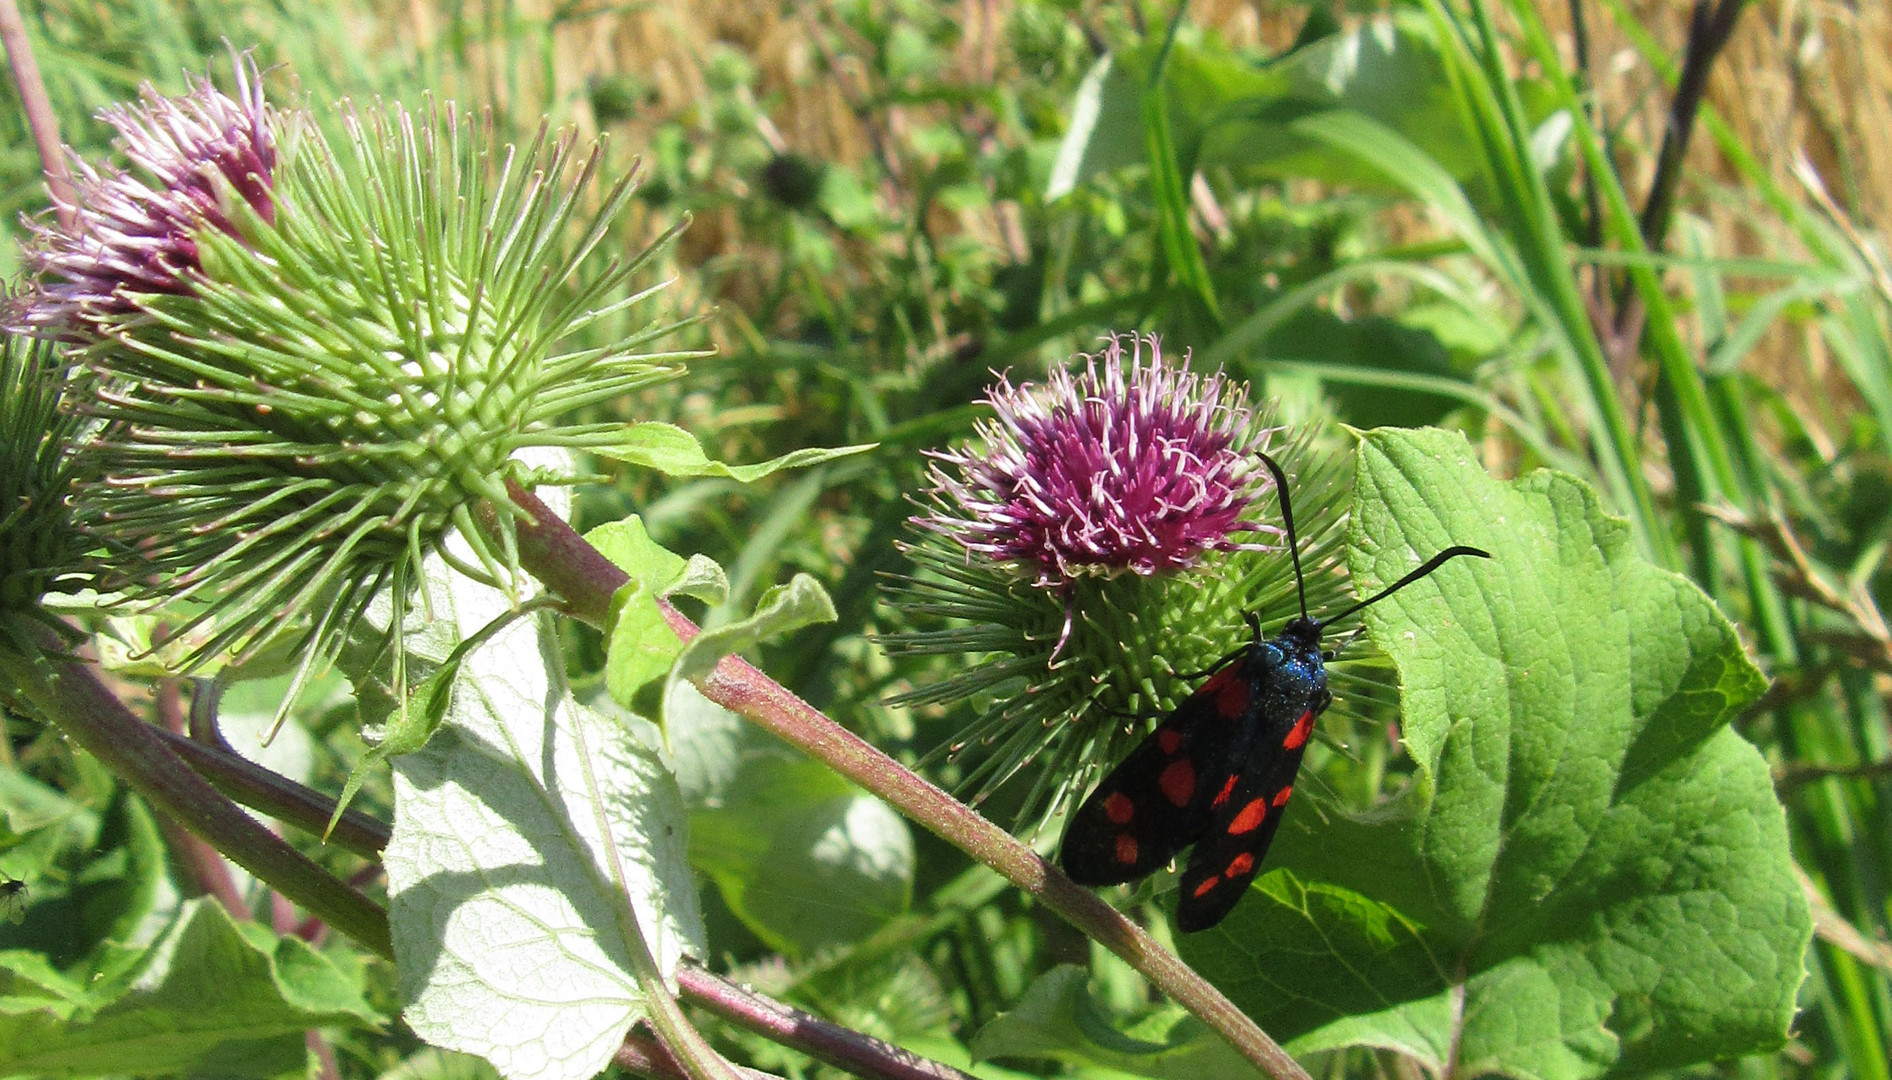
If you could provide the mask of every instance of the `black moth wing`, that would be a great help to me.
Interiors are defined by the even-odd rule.
[[[1204,836],[1213,816],[1211,801],[1233,784],[1253,732],[1242,730],[1255,719],[1244,709],[1230,716],[1227,708],[1236,698],[1246,704],[1250,690],[1245,650],[1227,659],[1105,778],[1073,814],[1060,845],[1060,864],[1073,881],[1088,886],[1118,884],[1141,878],[1166,865],[1180,850]]]
[[[1248,764],[1226,800],[1214,808],[1211,822],[1195,845],[1181,878],[1176,915],[1177,928],[1190,933],[1211,927],[1223,919],[1246,893],[1275,835],[1305,752],[1305,743],[1320,709],[1310,707],[1285,729],[1263,731],[1250,752]]]

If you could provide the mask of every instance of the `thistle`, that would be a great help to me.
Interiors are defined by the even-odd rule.
[[[1178,674],[1199,671],[1247,638],[1244,613],[1258,610],[1265,621],[1283,621],[1297,611],[1287,554],[1263,520],[1266,474],[1257,455],[1282,434],[1256,417],[1244,386],[1219,373],[1203,376],[1166,356],[1155,336],[1116,335],[1075,374],[1056,369],[1041,387],[1002,379],[986,396],[995,417],[976,426],[976,443],[934,455],[924,513],[912,519],[926,537],[908,550],[919,572],[896,583],[895,602],[909,613],[948,618],[954,626],[888,637],[891,649],[918,654],[968,653],[976,659],[964,671],[896,698],[898,704],[942,704],[972,699],[982,713],[947,745],[950,754],[976,753],[963,781],[981,800],[1036,758],[1044,761],[1019,814],[1025,822],[1058,808],[1128,750],[1145,728],[1127,720],[1168,710],[1190,687]],[[1295,501],[1308,507],[1311,565],[1332,563],[1340,533],[1330,528],[1332,479],[1303,471]],[[1333,588],[1330,575],[1310,580],[1311,596]],[[1305,443],[1293,441],[1276,455],[1297,461]]]
[[[658,247],[608,260],[579,282],[633,190],[628,176],[585,207],[604,160],[601,147],[579,156],[570,137],[540,134],[524,151],[494,147],[490,127],[442,106],[417,117],[398,108],[343,116],[344,143],[333,148],[306,112],[266,106],[253,67],[239,66],[235,98],[198,79],[185,97],[163,98],[147,88],[141,106],[106,112],[138,174],[87,166],[72,226],[36,225],[37,289],[10,305],[11,322],[73,342],[96,390],[81,407],[99,429],[83,450],[77,517],[126,567],[111,584],[129,602],[195,601],[170,636],[195,642],[184,667],[223,653],[240,662],[283,633],[308,646],[303,670],[335,655],[378,591],[391,594],[397,628],[425,557],[457,530],[474,555],[460,570],[506,588],[518,572],[505,511],[496,537],[476,528],[472,511],[481,499],[506,509],[515,453],[534,447],[582,448],[621,437],[625,424],[573,424],[574,412],[676,376],[687,353],[652,348],[673,326],[596,333],[649,291],[620,296],[620,285],[650,262]],[[559,348],[585,329],[609,344]]]

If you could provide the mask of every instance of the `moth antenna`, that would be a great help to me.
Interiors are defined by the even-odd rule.
[[[1435,571],[1439,566],[1453,558],[1463,555],[1470,555],[1482,558],[1491,558],[1490,553],[1478,548],[1457,544],[1438,553],[1421,566],[1403,577],[1393,584],[1368,599],[1358,602],[1339,613],[1322,621],[1318,626],[1325,628],[1377,602]]]
[[[1302,620],[1309,619],[1305,596],[1304,579],[1298,555],[1298,544],[1292,515],[1287,481],[1282,469],[1276,461],[1265,452],[1256,451],[1273,476],[1281,504],[1288,546],[1293,565]]]

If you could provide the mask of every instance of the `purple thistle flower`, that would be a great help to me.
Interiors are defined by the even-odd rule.
[[[998,416],[977,426],[984,446],[932,455],[933,510],[914,522],[991,559],[1035,568],[1037,585],[1055,586],[1082,574],[1160,574],[1188,568],[1205,552],[1253,547],[1230,538],[1237,532],[1275,531],[1245,518],[1260,470],[1256,454],[1273,430],[1259,427],[1244,402],[1246,387],[1219,373],[1204,378],[1166,360],[1156,335],[1112,335],[1101,354],[1086,354],[1087,368],[1077,375],[1055,369],[1042,388],[1001,379],[986,397]]]
[[[179,97],[163,97],[149,83],[141,87],[142,102],[106,108],[97,115],[117,130],[122,150],[144,176],[108,165],[96,167],[73,154],[78,203],[57,206],[71,224],[44,219],[25,221],[33,237],[24,262],[39,284],[10,304],[5,321],[15,330],[81,341],[111,318],[137,310],[131,294],[189,293],[191,275],[200,269],[196,232],[207,227],[236,234],[225,200],[234,194],[266,221],[274,221],[272,182],[278,156],[258,73],[247,56],[235,65],[237,97],[222,94],[208,79],[189,75],[190,91]]]

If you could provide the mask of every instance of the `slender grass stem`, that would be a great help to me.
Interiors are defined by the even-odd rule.
[[[1639,224],[1645,243],[1653,249],[1661,246],[1670,221],[1681,174],[1681,166],[1713,63],[1727,44],[1748,0],[1721,0],[1711,6],[1708,0],[1697,0],[1693,7],[1684,61],[1670,105],[1668,122],[1658,154],[1657,169]]]

